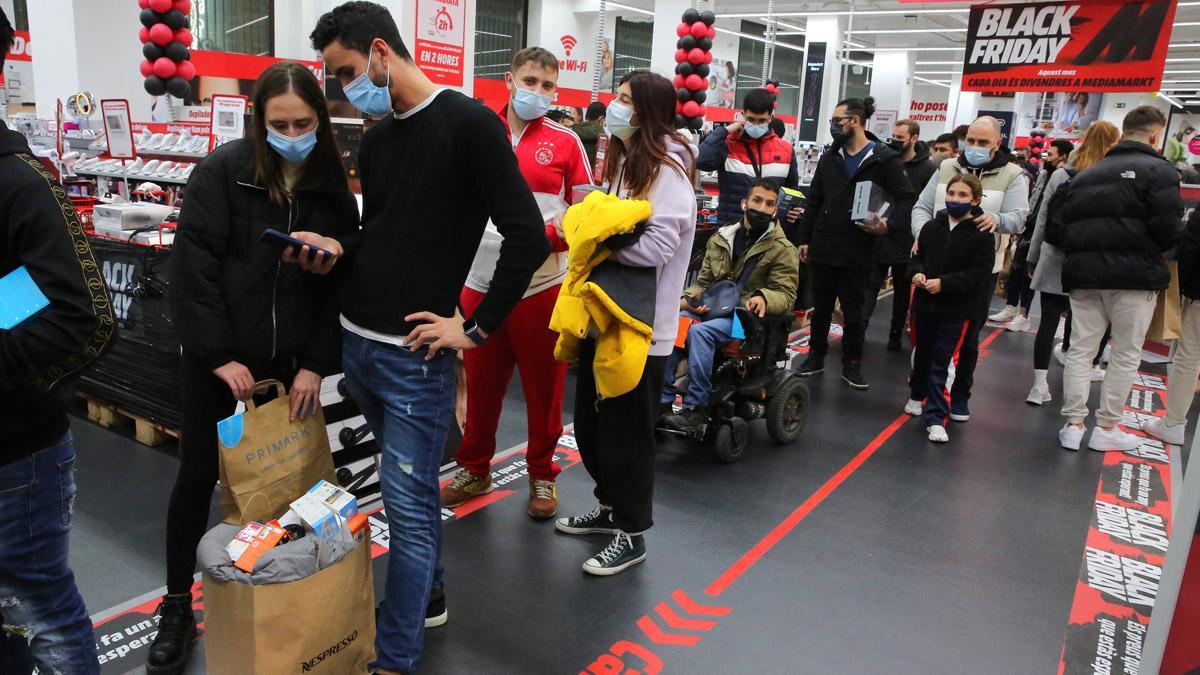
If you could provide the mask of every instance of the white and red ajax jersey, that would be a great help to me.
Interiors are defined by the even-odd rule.
[[[573,186],[592,184],[593,180],[587,156],[579,137],[566,127],[543,117],[528,123],[522,133],[514,137],[509,128],[509,135],[521,171],[539,206],[552,248],[551,255],[534,276],[525,297],[536,294],[562,282],[566,272],[566,243],[557,234],[564,212],[570,204]],[[488,290],[499,256],[500,245],[503,239],[493,224],[489,222],[467,281],[467,286],[482,293]],[[507,129],[507,106],[499,114]]]

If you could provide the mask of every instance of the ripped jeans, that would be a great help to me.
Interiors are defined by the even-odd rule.
[[[421,656],[426,609],[432,588],[440,585],[441,507],[439,478],[440,464],[454,412],[457,352],[443,349],[432,361],[425,361],[427,351],[415,353],[401,347],[371,340],[345,330],[343,334],[343,363],[349,393],[361,409],[381,449],[381,491],[390,531],[389,555],[385,599],[377,618],[376,659],[372,667],[410,673]]]
[[[36,667],[42,675],[56,674],[71,675],[100,673],[92,625],[68,563],[68,538],[76,486],[74,478],[75,454],[72,436],[69,432],[55,444],[31,455],[0,466],[0,665],[0,673],[7,675],[28,675]]]

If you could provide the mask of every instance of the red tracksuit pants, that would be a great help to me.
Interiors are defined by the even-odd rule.
[[[559,294],[559,285],[520,301],[498,330],[489,336],[484,345],[463,353],[467,380],[467,417],[462,444],[456,455],[457,464],[476,476],[487,474],[496,451],[496,433],[504,400],[515,366],[519,368],[527,409],[528,439],[527,460],[531,479],[553,481],[561,470],[552,459],[563,431],[562,417],[563,393],[567,365],[554,359],[554,347],[559,334],[549,329],[552,311]],[[465,287],[460,296],[465,317],[470,318],[485,295]]]

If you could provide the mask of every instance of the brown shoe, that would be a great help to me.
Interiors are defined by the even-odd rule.
[[[451,483],[441,488],[442,505],[447,508],[454,508],[463,504],[471,499],[491,492],[495,489],[490,473],[478,477],[471,474],[465,469],[460,469]]]
[[[539,520],[553,518],[557,513],[556,485],[553,481],[531,480],[528,512],[531,517]]]

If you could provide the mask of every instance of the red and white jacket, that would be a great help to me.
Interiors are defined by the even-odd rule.
[[[524,297],[529,297],[561,283],[565,277],[567,266],[567,245],[559,233],[563,215],[571,202],[573,186],[592,184],[593,180],[587,156],[579,137],[566,127],[543,117],[528,123],[522,133],[514,137],[508,126],[506,106],[499,114],[507,129],[521,172],[533,193],[546,224],[546,235],[552,246],[552,254],[536,272]],[[489,222],[466,282],[467,287],[480,292],[487,292],[498,261],[502,237],[493,224]]]

